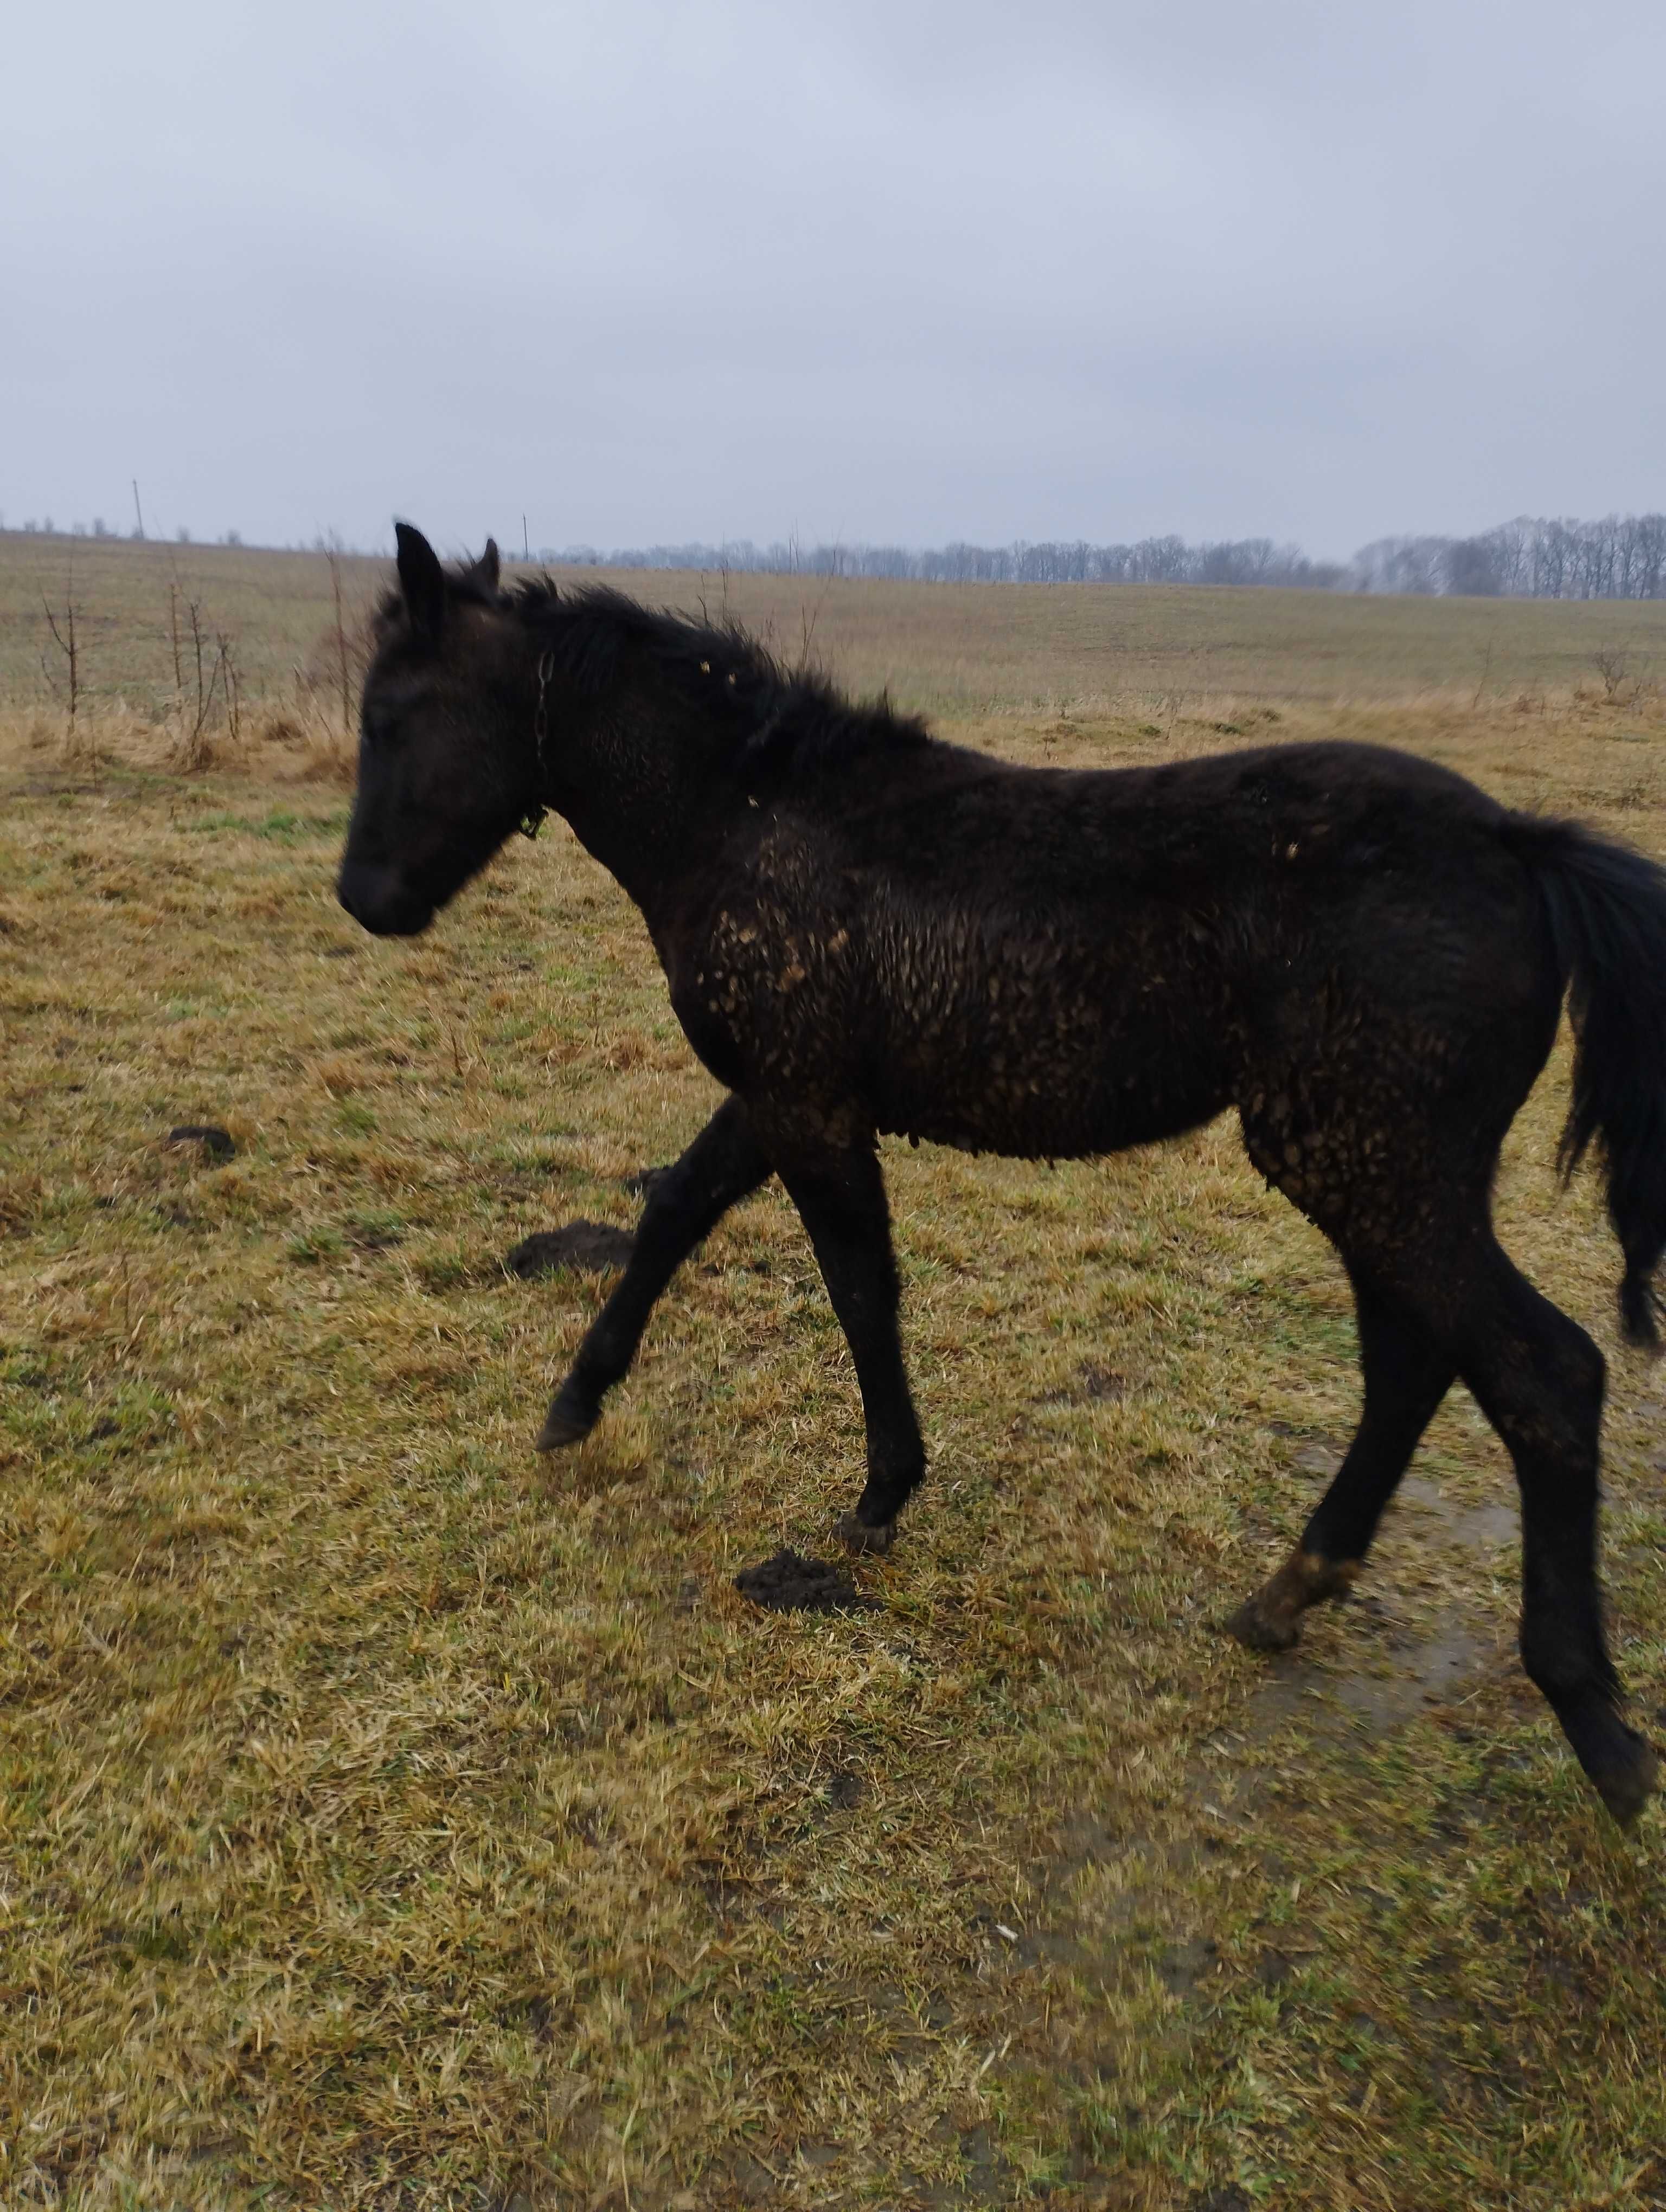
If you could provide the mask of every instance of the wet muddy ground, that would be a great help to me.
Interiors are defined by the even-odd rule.
[[[1152,1984],[1176,2004],[1156,2034],[1170,2056],[1186,2051],[1223,1967],[1222,1945],[1206,1922],[1170,1919],[1177,1895],[1207,1893],[1212,1875],[1247,1851],[1264,1873],[1302,1887],[1285,1832],[1284,1802],[1318,1759],[1346,1776],[1350,1752],[1378,1751],[1419,1715],[1461,1728],[1464,1705],[1486,1680],[1515,1669],[1512,1597],[1519,1522],[1513,1496],[1484,1497],[1475,1478],[1410,1472],[1384,1519],[1371,1565],[1349,1597],[1308,1615],[1303,1642],[1284,1655],[1262,1656],[1227,1723],[1197,1745],[1164,1830],[1140,1836],[1085,1811],[1063,1820],[1009,1900],[994,1899],[976,1916],[975,1980],[1007,1993],[1014,2038],[1047,2032],[1049,1990],[1073,1979],[1106,1991]],[[956,2183],[918,2181],[909,2202],[938,2212],[973,2212],[1026,2193],[990,2128],[956,2129],[944,2122],[963,2170]],[[1269,1929],[1250,1963],[1250,1983],[1272,2002],[1324,1960],[1323,1948],[1299,1923]],[[786,1552],[737,1577],[737,1587],[757,1604],[821,1607],[822,1565]],[[917,2018],[899,1989],[860,1994],[901,2062],[952,2017]],[[1299,1516],[1341,1462],[1342,1441],[1298,1439],[1290,1452],[1292,1512]],[[1090,2157],[1076,2154],[1058,2172],[1071,2203],[1108,2208],[1127,2202]],[[1077,1402],[1123,1395],[1124,1377],[1087,1362],[1072,1386],[1049,1397]],[[1191,2212],[1250,2212],[1252,2199],[1232,2181],[1206,2184],[1186,2199]],[[735,2167],[731,2177],[742,2196],[761,2204],[778,2201],[781,2177]],[[834,1816],[862,1801],[860,1777],[835,1775],[826,1801]],[[800,2145],[800,2168],[809,2178],[841,2162],[836,2143]],[[1107,2074],[1126,2072],[1127,2051],[1108,2045],[1097,2055]],[[1493,1599],[1476,1602],[1476,1581],[1494,1585]],[[1143,2113],[1130,2103],[1123,2117],[1136,2130]]]

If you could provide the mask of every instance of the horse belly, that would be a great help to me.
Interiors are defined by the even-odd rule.
[[[1152,1012],[1144,1019],[1091,1018],[1085,1010],[1049,1008],[1044,1020],[927,1022],[919,1032],[895,1036],[879,1075],[877,1122],[885,1130],[964,1149],[1019,1157],[1062,1158],[1113,1151],[1170,1135],[1210,1118],[1228,1103],[1231,1089],[1218,1039]]]

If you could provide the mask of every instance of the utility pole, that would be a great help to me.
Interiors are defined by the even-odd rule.
[[[523,512],[523,554],[524,561],[529,562],[530,559],[526,514]]]
[[[145,532],[137,479],[133,479],[132,485],[137,527],[137,535],[140,540],[144,540]]]

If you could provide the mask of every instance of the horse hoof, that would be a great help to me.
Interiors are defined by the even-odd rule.
[[[891,1551],[896,1538],[895,1522],[877,1526],[866,1524],[853,1510],[842,1516],[836,1524],[834,1533],[852,1553],[883,1554]]]
[[[569,1447],[583,1440],[593,1430],[599,1417],[598,1411],[587,1412],[583,1406],[569,1403],[564,1392],[552,1403],[533,1448],[541,1454]]]
[[[1295,1618],[1272,1616],[1263,1611],[1259,1593],[1242,1604],[1222,1625],[1225,1632],[1250,1650],[1265,1652],[1279,1652],[1291,1650],[1299,1640],[1300,1629]]]
[[[1634,1754],[1622,1765],[1607,1767],[1590,1777],[1610,1815],[1623,1830],[1633,1827],[1659,1780],[1659,1759],[1643,1739],[1633,1737]]]

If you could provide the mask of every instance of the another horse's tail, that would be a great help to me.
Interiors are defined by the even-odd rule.
[[[1508,817],[1507,841],[1535,876],[1546,910],[1576,1037],[1572,1101],[1558,1158],[1565,1177],[1570,1176],[1595,1140],[1605,1171],[1608,1212],[1626,1261],[1619,1296],[1624,1333],[1634,1343],[1659,1346],[1657,1316],[1664,1310],[1652,1279],[1666,1245],[1666,867],[1576,823],[1513,814]]]

